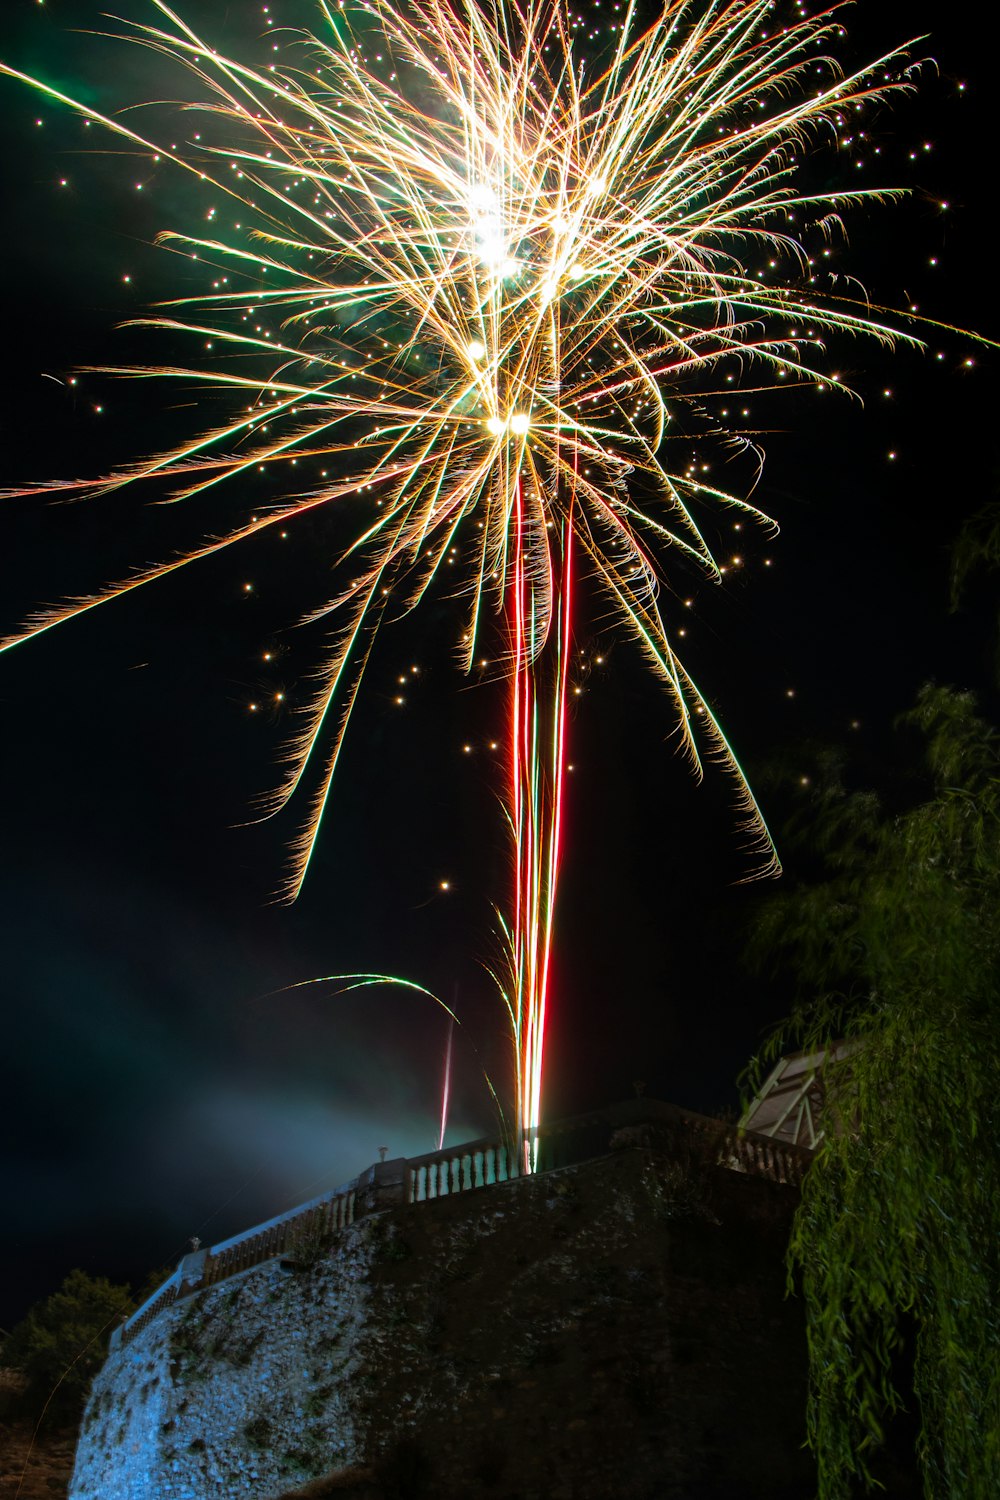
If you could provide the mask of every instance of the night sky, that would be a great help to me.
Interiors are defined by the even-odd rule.
[[[453,1143],[496,1127],[482,1068],[502,1080],[506,1060],[502,1010],[483,966],[498,958],[491,904],[504,901],[507,862],[499,803],[503,691],[465,682],[452,664],[453,618],[443,598],[383,634],[306,891],[294,908],[273,903],[291,822],[250,822],[317,656],[317,635],[289,628],[322,575],[330,543],[317,519],[283,540],[267,534],[0,657],[3,776],[2,951],[5,1274],[0,1325],[8,1326],[73,1266],[134,1281],[180,1255],[190,1234],[212,1242],[354,1175],[386,1144],[392,1156],[434,1149],[447,1022],[433,1003],[411,993],[286,987],[324,975],[377,970],[416,980],[457,1005],[456,1088],[448,1137]],[[948,549],[963,518],[995,495],[995,355],[954,334],[929,332],[927,353],[887,355],[865,344],[831,349],[830,366],[852,381],[865,405],[809,390],[750,403],[769,458],[755,501],[782,525],[778,540],[717,530],[718,555],[743,557],[714,590],[681,573],[667,581],[681,599],[694,593],[684,656],[750,771],[813,737],[849,742],[876,758],[895,716],[929,677],[990,693],[989,600],[956,617],[947,612]],[[736,1105],[735,1075],[787,1005],[787,993],[743,972],[740,936],[759,888],[735,883],[747,869],[719,778],[696,787],[673,747],[669,704],[596,604],[576,641],[583,661],[571,732],[572,775],[555,962],[546,1110],[554,1116],[627,1097],[636,1078],[654,1095],[709,1112]],[[164,357],[147,334],[115,329],[177,286],[178,260],[150,243],[161,227],[198,223],[198,194],[177,175],[148,171],[74,117],[4,79],[5,155],[3,485],[97,474],[208,422],[202,392],[77,373],[83,365]],[[873,140],[822,153],[810,167],[819,186],[862,180],[910,188],[907,202],[852,215],[849,244],[834,246],[836,274],[860,276],[874,300],[1000,338],[993,291],[991,62],[997,37],[961,7],[865,3],[851,13],[849,61],[926,31],[917,55],[934,55],[919,95],[877,115]],[[79,504],[4,501],[0,624],[10,630],[35,606],[85,591],[164,553],[163,513],[129,492]],[[102,24],[95,0],[9,0],[3,57],[106,112],[144,95],[161,64],[69,28]],[[190,0],[183,13],[227,46],[258,46],[262,7]],[[283,21],[310,19],[307,0],[278,0],[269,14]]]

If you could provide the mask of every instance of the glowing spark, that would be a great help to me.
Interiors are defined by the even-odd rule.
[[[450,1094],[452,1053],[454,1030],[454,1014],[449,1023],[442,1090],[442,1098],[438,1147],[439,1151],[443,1149],[447,1125]]]

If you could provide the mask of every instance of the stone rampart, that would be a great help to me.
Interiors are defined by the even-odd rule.
[[[163,1306],[112,1353],[94,1385],[80,1441],[70,1500],[285,1500],[291,1496],[440,1497],[494,1496],[501,1500],[602,1500],[631,1496],[653,1500],[802,1500],[813,1480],[801,1447],[805,1360],[799,1314],[784,1298],[782,1251],[796,1194],[787,1167],[754,1170],[719,1125],[645,1105],[587,1120],[602,1153],[584,1162],[505,1180],[462,1188],[469,1148],[395,1169],[397,1200],[342,1226]]]

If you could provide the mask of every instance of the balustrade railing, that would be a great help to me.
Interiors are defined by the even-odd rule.
[[[275,1257],[307,1262],[322,1252],[329,1238],[366,1214],[402,1204],[420,1204],[576,1164],[628,1145],[655,1145],[672,1154],[790,1186],[799,1186],[812,1155],[806,1149],[651,1100],[635,1100],[623,1105],[539,1126],[519,1145],[502,1138],[487,1138],[413,1158],[377,1163],[349,1183],[207,1249],[196,1249],[112,1337],[112,1347],[129,1342],[176,1299],[220,1282]]]
[[[118,1332],[122,1342],[127,1342],[138,1335],[156,1316],[174,1303],[180,1293],[181,1279],[181,1272],[178,1268],[128,1320]]]
[[[356,1190],[354,1182],[327,1196],[209,1249],[201,1279],[202,1286],[211,1285],[269,1259],[280,1257],[293,1258],[309,1258],[326,1238],[353,1222]]]
[[[487,1139],[467,1144],[449,1151],[442,1151],[411,1159],[406,1162],[406,1203],[417,1203],[511,1180],[523,1174],[516,1149],[501,1141]]]
[[[812,1155],[803,1148],[768,1137],[733,1131],[728,1133],[724,1149],[727,1159],[720,1159],[720,1165],[787,1185],[800,1186]]]
[[[112,1336],[112,1347],[130,1342],[160,1313],[182,1296],[215,1284],[270,1259],[281,1257],[309,1259],[321,1249],[328,1238],[351,1223],[354,1219],[358,1178],[349,1183],[207,1249],[197,1249],[183,1258],[177,1269]]]

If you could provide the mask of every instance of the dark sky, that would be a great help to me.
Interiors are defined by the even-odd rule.
[[[502,730],[503,695],[466,685],[451,664],[451,616],[443,600],[385,634],[304,897],[292,909],[272,904],[290,824],[247,825],[316,660],[316,637],[288,629],[330,545],[319,525],[218,558],[0,657],[3,776],[2,950],[5,1254],[1,1326],[76,1265],[132,1280],[181,1254],[188,1234],[215,1240],[357,1173],[387,1144],[394,1155],[433,1149],[446,1028],[440,1011],[412,993],[283,988],[322,975],[374,970],[401,974],[458,1001],[457,1089],[449,1140],[494,1128],[482,1067],[503,1075],[503,1016],[483,966],[497,957],[490,903],[503,899],[506,866],[491,737]],[[994,356],[951,334],[930,333],[927,353],[887,356],[863,345],[832,353],[865,405],[807,392],[758,407],[769,459],[756,499],[783,527],[777,542],[718,533],[719,546],[746,558],[720,589],[697,591],[686,658],[750,769],[812,736],[849,740],[876,755],[893,717],[928,677],[987,688],[986,611],[947,615],[947,550],[963,518],[995,494]],[[695,786],[671,747],[669,708],[625,641],[595,624],[581,628],[579,648],[606,660],[587,677],[570,732],[573,773],[557,940],[547,1099],[553,1116],[624,1097],[639,1077],[654,1095],[708,1111],[735,1105],[735,1076],[787,998],[740,968],[741,931],[753,898],[721,785]],[[135,191],[136,167],[73,117],[4,80],[6,204],[2,484],[98,473],[200,420],[177,390],[70,373],[84,364],[158,357],[147,337],[113,330],[175,284],[177,261],[150,244],[159,228],[197,217],[197,195],[164,173]],[[960,8],[867,3],[850,20],[856,57],[927,30],[939,71],[877,123],[879,181],[912,189],[906,204],[855,216],[837,268],[861,276],[876,300],[998,337],[990,250],[990,63],[995,41]],[[0,625],[14,627],[31,607],[89,588],[163,552],[162,516],[131,493],[81,504],[4,501]],[[105,110],[142,95],[152,63],[68,28],[100,22],[93,0],[12,0],[5,12],[5,58]],[[228,45],[257,33],[262,9],[233,2],[219,24]],[[818,185],[849,178],[854,153],[813,164]],[[404,712],[393,703],[397,675],[421,669]],[[301,21],[311,7],[285,0],[271,15]],[[195,0],[184,11],[198,24],[221,9]],[[283,691],[280,711],[247,712]]]

